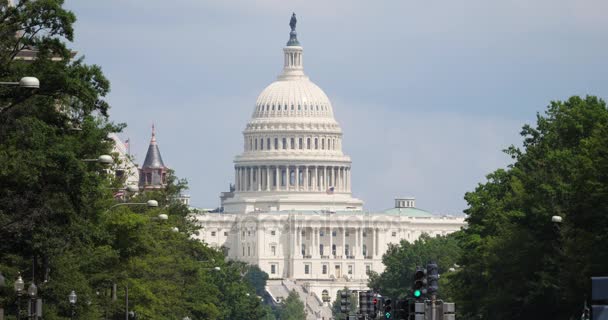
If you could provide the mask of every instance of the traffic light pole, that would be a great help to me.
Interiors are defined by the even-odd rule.
[[[436,296],[434,293],[431,297],[431,319],[429,320],[437,320],[436,317],[436,300]]]

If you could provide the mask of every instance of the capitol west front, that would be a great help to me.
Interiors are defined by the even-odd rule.
[[[284,55],[283,71],[274,82],[267,86],[258,97],[252,115],[243,132],[243,152],[236,156],[234,163],[235,177],[233,189],[221,195],[223,212],[201,214],[196,217],[201,228],[198,238],[212,246],[227,248],[228,258],[257,265],[269,275],[268,292],[275,301],[285,297],[290,290],[296,290],[307,307],[309,318],[327,318],[327,300],[335,298],[337,291],[345,287],[356,290],[367,289],[367,271],[382,272],[384,268],[381,258],[390,243],[397,244],[402,240],[413,242],[422,234],[443,235],[459,230],[465,223],[463,217],[437,216],[415,207],[415,198],[396,198],[393,208],[380,212],[367,212],[363,210],[363,201],[353,197],[351,191],[351,158],[342,151],[342,130],[334,117],[332,105],[326,94],[305,75],[303,67],[303,49],[297,38],[294,15],[289,41],[283,49]]]

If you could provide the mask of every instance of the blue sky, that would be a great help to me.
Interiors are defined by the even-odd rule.
[[[217,207],[219,195],[233,179],[233,157],[242,150],[242,131],[252,112],[257,95],[278,75],[282,67],[282,48],[288,39],[290,12],[295,11],[298,17],[298,37],[304,48],[304,65],[307,75],[328,94],[344,133],[343,150],[353,158],[353,194],[366,202],[366,209],[377,210],[391,207],[395,196],[416,196],[418,207],[438,213],[458,214],[465,208],[464,193],[473,190],[489,172],[507,165],[510,159],[500,151],[512,144],[520,145],[519,130],[524,123],[531,123],[550,101],[588,94],[608,98],[608,18],[608,2],[601,0],[569,0],[359,1],[265,0],[261,1],[147,0],[66,0],[66,6],[78,16],[74,49],[85,55],[87,63],[100,65],[112,83],[110,119],[129,124],[122,137],[129,137],[139,164],[144,159],[152,123],[156,124],[158,142],[166,164],[189,181],[193,206]]]

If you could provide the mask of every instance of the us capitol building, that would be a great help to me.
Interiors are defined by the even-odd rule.
[[[326,94],[305,75],[303,67],[303,48],[298,41],[295,29],[296,21],[294,13],[291,20],[290,38],[283,50],[284,56],[284,67],[277,80],[266,87],[257,98],[251,119],[243,132],[243,152],[234,159],[235,181],[230,191],[221,194],[223,212],[198,214],[197,219],[201,227],[198,238],[211,246],[226,249],[229,258],[257,265],[270,276],[267,291],[275,301],[285,297],[288,291],[296,290],[305,303],[310,319],[323,318],[329,301],[335,299],[337,291],[346,287],[357,290],[367,288],[367,271],[382,272],[384,268],[381,258],[390,243],[397,244],[402,240],[413,241],[424,233],[431,235],[444,235],[458,230],[465,225],[464,217],[437,216],[415,207],[415,198],[395,198],[394,207],[382,212],[367,212],[363,210],[363,202],[351,194],[351,158],[342,151],[342,131],[334,116],[332,105]]]

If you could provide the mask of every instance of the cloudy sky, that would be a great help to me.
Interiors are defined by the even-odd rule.
[[[233,157],[242,150],[242,131],[252,112],[257,95],[280,73],[283,64],[282,49],[288,39],[290,12],[295,11],[298,17],[298,37],[305,50],[305,71],[331,98],[336,116],[344,131],[344,151],[353,158],[353,188],[355,196],[365,201],[367,210],[391,208],[395,196],[416,196],[417,206],[437,213],[457,214],[467,207],[462,195],[474,189],[490,171],[506,166],[511,160],[500,151],[512,144],[520,145],[519,130],[524,123],[531,123],[550,101],[588,94],[608,98],[608,18],[607,0],[466,0],[396,1],[227,0],[66,0],[66,6],[78,16],[74,47],[90,64],[99,64],[112,83],[111,120],[129,124],[121,137],[130,139],[139,164],[143,161],[150,136],[150,125],[156,124],[158,141],[165,163],[189,181],[193,206],[217,207],[219,192],[226,190],[233,177]]]

